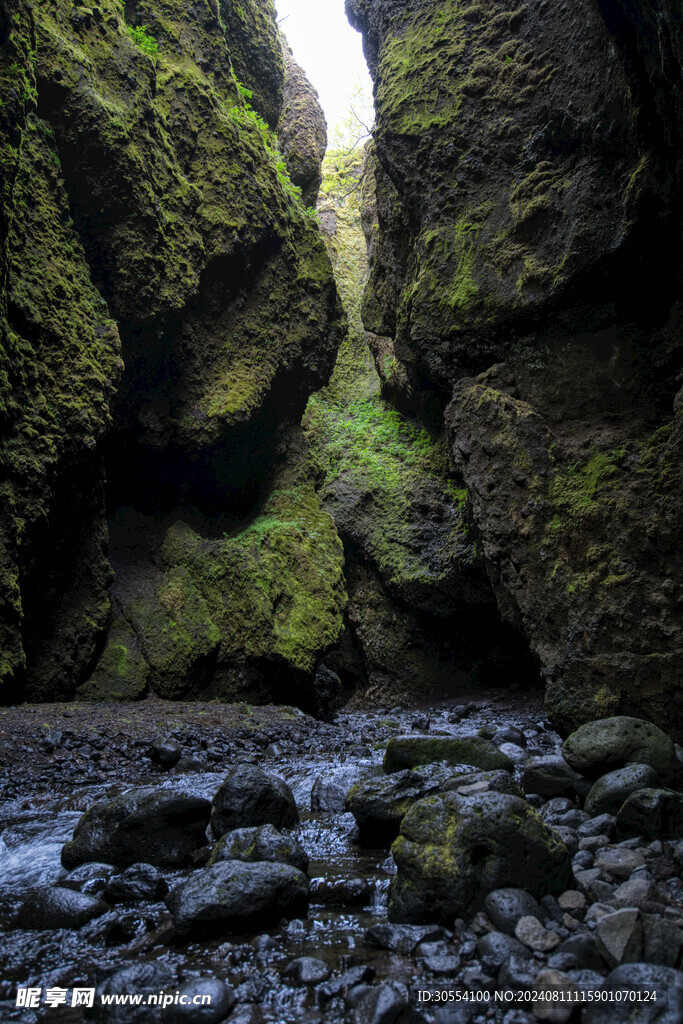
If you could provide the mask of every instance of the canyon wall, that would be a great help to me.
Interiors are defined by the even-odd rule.
[[[89,696],[191,695],[211,683],[223,694],[259,684],[265,675],[311,673],[319,652],[338,638],[345,602],[340,541],[305,475],[274,466],[288,428],[300,420],[309,393],[328,380],[345,327],[329,260],[314,217],[306,210],[273,135],[287,94],[284,50],[272,2],[203,0],[189,7],[174,0],[106,0],[94,7],[58,1],[37,5],[17,0],[0,42],[2,184],[0,406],[3,480],[0,501],[0,674],[5,699]],[[296,151],[296,126],[289,131],[289,150]]]
[[[503,617],[522,631],[540,661],[550,716],[564,730],[596,716],[633,712],[669,727],[682,707],[681,559],[682,438],[680,382],[681,326],[681,165],[683,120],[682,33],[680,7],[665,0],[646,5],[630,0],[573,0],[562,7],[525,0],[345,0],[350,21],[361,31],[374,86],[377,119],[373,163],[374,195],[365,215],[371,265],[362,314],[394,402],[432,424],[446,423],[453,463],[467,486],[467,517]]]

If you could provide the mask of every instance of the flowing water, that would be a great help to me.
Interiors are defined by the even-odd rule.
[[[371,965],[378,979],[391,978],[414,988],[422,984],[417,960],[372,948],[363,939],[369,926],[386,919],[388,889],[394,865],[388,849],[365,849],[359,845],[353,816],[343,811],[311,811],[311,792],[317,779],[336,785],[345,793],[361,775],[379,767],[388,737],[409,731],[429,720],[428,731],[472,735],[486,723],[518,725],[527,731],[530,746],[546,751],[558,742],[540,721],[533,701],[513,700],[508,695],[454,708],[454,704],[380,714],[341,713],[330,726],[302,716],[295,750],[269,754],[246,743],[230,760],[250,760],[284,779],[293,791],[301,819],[294,831],[310,858],[311,906],[306,919],[290,921],[257,936],[232,936],[198,942],[147,945],[144,939],[169,917],[163,902],[117,906],[78,930],[36,931],[9,929],[0,937],[1,1020],[66,1022],[84,1019],[82,1009],[25,1010],[14,1006],[17,986],[64,987],[95,985],[116,969],[141,962],[164,963],[179,983],[191,977],[220,977],[236,989],[244,1021],[308,1022],[337,1019],[334,1002],[322,1009],[315,989],[284,984],[281,973],[293,958],[306,955],[325,960],[336,973],[358,965]],[[201,771],[165,773],[146,760],[139,760],[125,776],[99,772],[99,781],[38,783],[29,797],[19,793],[0,807],[0,915],[7,924],[20,901],[35,887],[57,883],[65,874],[60,863],[61,846],[70,838],[81,813],[99,799],[113,796],[135,785],[159,785],[187,790],[212,798],[231,764],[210,765]],[[170,886],[184,872],[162,871]]]

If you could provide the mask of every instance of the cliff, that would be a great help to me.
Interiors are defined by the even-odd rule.
[[[372,265],[363,303],[363,322],[395,361],[386,382],[399,404],[439,423],[445,411],[453,460],[467,487],[467,514],[503,617],[522,630],[542,666],[549,714],[564,729],[591,718],[633,711],[668,726],[681,700],[681,429],[676,374],[681,358],[681,144],[683,92],[680,10],[666,0],[649,5],[572,0],[560,17],[553,5],[518,2],[346,0],[349,19],[361,32],[373,79],[377,119],[374,208],[365,215]]]
[[[298,670],[334,637],[344,598],[338,594],[341,565],[334,528],[301,482],[273,499],[269,481],[282,431],[299,420],[309,394],[328,380],[344,326],[330,264],[314,219],[306,211],[270,129],[281,117],[286,69],[272,3],[203,0],[189,8],[172,0],[106,1],[97,7],[17,2],[0,54],[3,99],[0,115],[3,178],[0,402],[2,463],[1,564],[2,677],[6,693],[53,699],[73,695],[103,657],[96,694],[141,693],[150,682],[159,693],[188,693],[207,680],[221,649]],[[254,558],[259,572],[242,583],[246,605],[261,602],[274,640],[234,638],[236,608],[217,610],[216,580]],[[276,585],[267,573],[304,557],[309,540],[300,525],[312,519],[329,540],[330,576],[323,589],[301,576],[290,608],[286,567]],[[108,558],[107,506],[118,529]],[[117,569],[113,608],[110,603],[111,560]],[[216,565],[202,547],[216,543]]]

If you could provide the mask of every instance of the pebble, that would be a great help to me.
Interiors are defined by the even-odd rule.
[[[515,929],[515,935],[519,941],[534,951],[543,952],[550,952],[560,944],[561,939],[558,934],[545,928],[536,917],[528,915],[521,918],[517,923]]]

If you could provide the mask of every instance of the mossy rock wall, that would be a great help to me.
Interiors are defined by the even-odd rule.
[[[675,398],[681,353],[681,235],[683,90],[680,70],[683,59],[680,11],[668,0],[648,4],[573,0],[563,8],[529,2],[458,0],[346,0],[347,14],[361,32],[374,84],[376,116],[372,198],[364,222],[371,266],[361,312],[379,360],[389,360],[383,390],[400,406],[434,423],[450,400],[447,422],[453,461],[465,484],[470,527],[504,618],[523,631],[546,679],[548,711],[562,728],[629,709],[672,728],[670,710],[681,702],[680,604],[682,567],[674,538],[680,533],[683,495]]]
[[[106,484],[110,509],[123,501],[165,515],[176,505],[201,507],[211,519],[221,509],[250,510],[270,471],[279,432],[299,420],[310,392],[328,380],[345,327],[327,254],[315,220],[307,213],[266,122],[276,126],[282,106],[284,63],[273,3],[202,0],[190,6],[171,0],[107,0],[95,7],[62,2],[34,5],[19,0],[13,7],[13,28],[0,47],[2,213],[0,217],[0,452],[4,479],[0,501],[0,677],[9,693],[44,699],[70,696],[89,677],[101,654],[113,692],[125,692],[114,679],[127,632],[119,623],[105,644],[112,573],[107,557]],[[188,601],[185,629],[205,666],[214,658],[218,636],[202,605]],[[149,678],[135,657],[130,686],[139,693]]]

